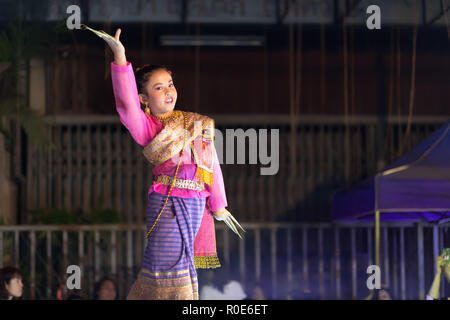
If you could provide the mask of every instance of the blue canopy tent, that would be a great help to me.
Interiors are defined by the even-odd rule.
[[[442,223],[450,220],[450,121],[447,121],[444,125],[414,148],[413,150],[396,161],[380,172],[350,189],[337,192],[333,198],[333,220],[344,222],[355,222],[371,220],[375,218],[375,263],[379,266],[379,226],[380,220],[385,221],[435,222]]]
[[[417,146],[410,152],[399,159],[377,174],[348,190],[337,192],[333,199],[333,219],[341,221],[359,221],[373,219],[374,212],[379,211],[381,221],[437,221],[450,218],[450,120],[440,128]]]

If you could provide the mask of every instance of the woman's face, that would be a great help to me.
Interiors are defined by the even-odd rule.
[[[18,298],[22,296],[23,288],[22,278],[20,277],[15,277],[10,280],[9,284],[6,284],[6,288],[11,298]]]
[[[142,103],[147,99],[152,114],[156,115],[160,115],[169,112],[173,110],[175,106],[177,98],[177,92],[175,87],[171,76],[165,69],[154,70],[148,82],[146,87],[147,97],[140,97]]]
[[[109,280],[103,282],[98,293],[98,299],[101,300],[115,300],[116,296],[116,290],[115,286],[113,282]]]

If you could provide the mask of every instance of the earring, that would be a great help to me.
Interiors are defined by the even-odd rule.
[[[148,103],[146,103],[145,106],[145,113],[149,115],[151,114],[150,110],[150,106],[149,108]]]

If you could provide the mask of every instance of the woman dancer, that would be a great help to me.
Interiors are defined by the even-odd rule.
[[[226,209],[227,203],[222,173],[214,145],[214,123],[213,119],[196,113],[174,110],[177,98],[177,93],[170,71],[163,66],[147,65],[137,69],[134,75],[131,63],[126,61],[125,50],[119,39],[121,30],[117,30],[114,38],[106,34],[91,29],[85,26],[84,29],[89,29],[104,39],[114,53],[114,60],[111,64],[111,73],[117,111],[123,124],[137,143],[144,147],[143,153],[153,166],[152,172],[156,178],[149,190],[147,211],[148,241],[141,270],[126,299],[198,299],[198,285],[196,268],[215,268],[220,266],[216,251],[214,224],[213,217],[223,221],[239,235],[233,223],[241,227]],[[141,105],[145,106],[143,112]]]

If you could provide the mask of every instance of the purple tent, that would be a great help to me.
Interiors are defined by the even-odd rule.
[[[348,190],[337,192],[333,199],[333,220],[351,222],[373,220],[375,213],[379,212],[380,221],[432,221],[445,222],[450,218],[450,120],[444,125],[414,148],[413,150],[396,161],[379,173]]]
[[[419,222],[423,221],[446,222],[450,220],[450,120],[434,133],[418,145],[411,151],[374,176],[362,182],[349,190],[336,193],[333,199],[333,220],[345,222],[354,222],[371,220],[375,222],[375,264],[380,266],[380,221],[402,221]],[[424,297],[425,293],[423,267],[424,263],[422,254],[419,258],[419,279],[421,296]],[[434,241],[434,252],[438,253],[437,241]],[[371,290],[370,295],[365,299],[372,299],[375,291]]]

